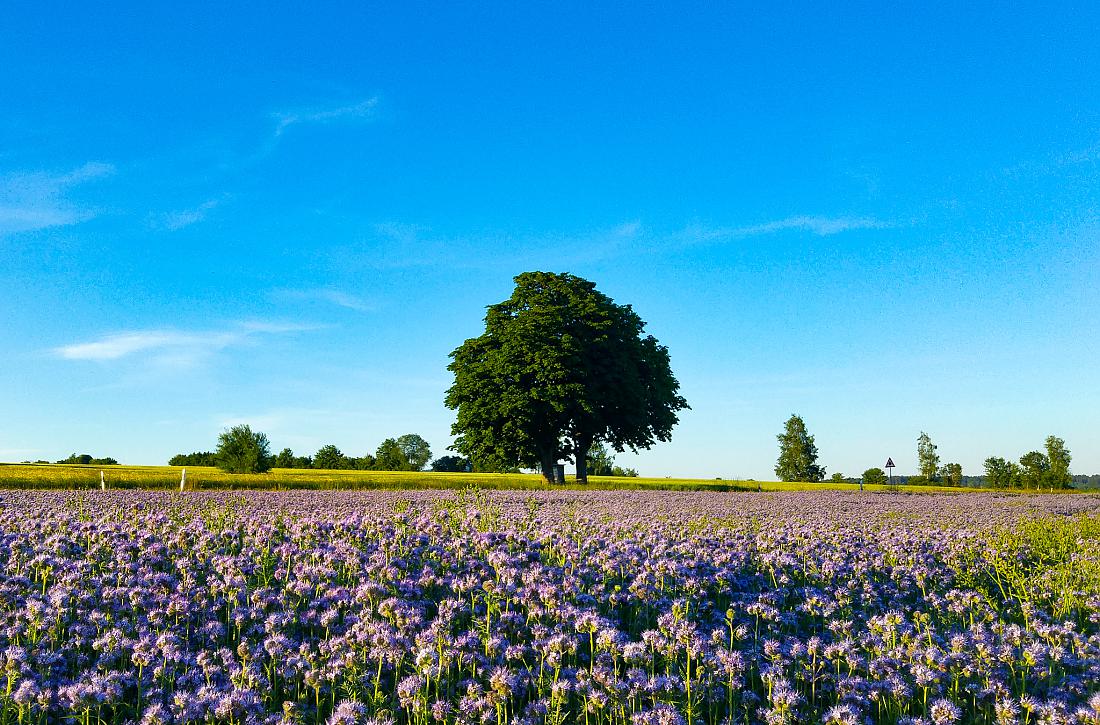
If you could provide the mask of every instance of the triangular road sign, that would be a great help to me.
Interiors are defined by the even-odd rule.
[[[896,466],[892,460],[892,458],[888,457],[888,459],[885,465],[886,468],[892,468]]]

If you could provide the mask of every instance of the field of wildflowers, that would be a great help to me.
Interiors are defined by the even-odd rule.
[[[464,491],[330,492],[0,491],[0,722],[5,723],[325,723],[657,725],[747,723],[1100,723],[1100,497],[804,493]]]

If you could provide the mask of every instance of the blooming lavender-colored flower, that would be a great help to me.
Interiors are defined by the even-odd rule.
[[[641,720],[744,722],[846,722],[881,712],[934,710],[919,722],[980,722],[991,706],[1000,722],[1089,720],[1092,683],[1100,680],[1100,595],[1075,596],[1071,616],[1056,613],[1057,578],[1030,577],[1031,601],[1005,600],[966,573],[972,562],[989,559],[1037,567],[1028,550],[993,536],[1027,517],[1045,517],[1050,526],[1100,508],[1097,497],[989,498],[986,494],[945,498],[783,493],[759,497],[734,494],[571,492],[466,494],[411,492],[205,494],[180,500],[152,492],[105,492],[92,509],[69,492],[0,491],[0,694],[8,686],[7,708],[22,707],[44,721],[76,720],[92,709],[104,720],[201,722],[222,717],[241,723],[303,723],[353,712],[357,723],[384,712],[402,725],[479,723],[504,718],[517,725],[613,718],[636,712]],[[1081,547],[1077,560],[1100,565],[1100,552]]]
[[[959,707],[949,700],[941,698],[933,702],[929,709],[929,714],[932,720],[935,725],[953,725],[958,722],[961,717],[962,712]]]
[[[334,709],[331,715],[326,722],[329,725],[359,725],[365,719],[366,709],[362,704],[351,700],[342,700]]]
[[[846,704],[841,704],[831,708],[824,714],[823,722],[827,725],[858,725],[860,720],[858,711],[850,705]]]

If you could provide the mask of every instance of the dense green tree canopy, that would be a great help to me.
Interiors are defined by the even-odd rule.
[[[920,472],[920,476],[929,481],[937,481],[939,477],[940,467],[940,458],[937,452],[937,446],[933,444],[928,434],[922,431],[918,439],[917,454],[918,452],[918,464]]]
[[[987,485],[996,488],[1007,488],[1019,485],[1020,479],[1020,469],[1016,464],[1001,457],[988,457],[984,462],[984,469]]]
[[[331,443],[320,448],[313,456],[313,468],[320,469],[333,470],[350,468],[350,462],[343,452],[336,446]]]
[[[948,463],[943,466],[942,473],[943,480],[946,485],[953,486],[958,486],[962,485],[963,479],[963,473],[961,464],[957,463]]]
[[[1047,475],[1050,486],[1054,488],[1067,488],[1072,484],[1073,478],[1070,472],[1071,453],[1065,446],[1065,440],[1052,435],[1047,437],[1045,443],[1046,455],[1049,466]]]
[[[1040,488],[1044,483],[1050,469],[1050,463],[1046,455],[1038,451],[1032,451],[1023,455],[1020,460],[1022,484],[1024,488]]]
[[[215,457],[218,467],[229,473],[260,473],[268,471],[272,467],[273,459],[270,453],[268,439],[264,433],[251,431],[250,426],[241,424],[227,429],[220,435]]]
[[[410,470],[409,463],[397,439],[391,438],[386,438],[379,446],[376,451],[374,468],[378,470],[395,471]]]
[[[818,453],[813,436],[808,434],[803,419],[799,416],[793,414],[786,422],[784,432],[777,436],[780,446],[780,454],[774,470],[777,476],[783,481],[821,482],[824,478],[825,469],[817,464]]]
[[[864,484],[870,485],[879,484],[884,484],[888,482],[888,478],[886,473],[880,468],[875,467],[865,470],[862,477]]]
[[[409,433],[396,438],[396,442],[401,451],[405,461],[406,470],[421,471],[431,458],[431,451],[428,442],[418,434]]]
[[[99,465],[117,465],[118,461],[112,457],[94,457],[90,454],[77,454],[73,453],[67,458],[55,462],[61,464]]]
[[[467,340],[451,354],[454,382],[445,399],[446,405],[457,411],[455,449],[483,465],[500,468],[538,466],[549,481],[559,459],[575,460],[579,480],[587,480],[586,458],[593,443],[606,443],[616,450],[649,448],[657,441],[669,441],[680,410],[688,407],[672,374],[668,352],[653,336],[644,334],[644,323],[629,305],[619,305],[596,289],[594,283],[569,274],[530,272],[517,276],[512,297],[488,308],[483,335]]]
[[[213,452],[207,451],[205,452],[195,452],[187,454],[177,454],[167,461],[169,466],[217,466],[217,455]]]
[[[466,472],[470,470],[471,465],[469,460],[459,456],[447,455],[431,461],[431,470],[434,472]]]
[[[276,456],[274,462],[274,467],[279,468],[294,468],[295,458],[292,450],[289,448],[284,448]]]

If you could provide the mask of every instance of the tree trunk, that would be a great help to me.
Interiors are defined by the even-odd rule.
[[[555,468],[556,460],[547,455],[542,455],[540,463],[542,475],[545,482],[549,484],[555,483]]]
[[[591,438],[574,439],[576,470],[576,481],[580,484],[587,484],[587,458],[592,442]]]

